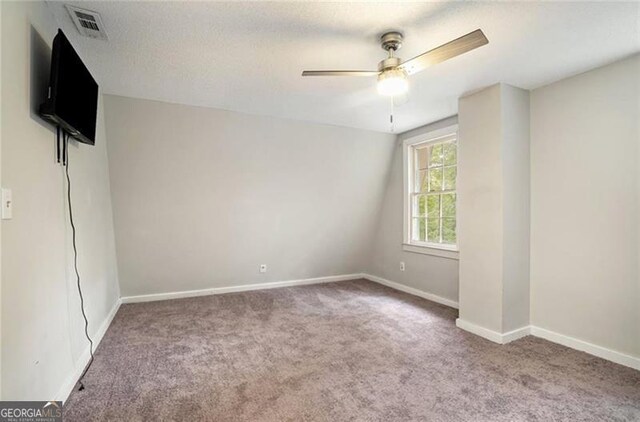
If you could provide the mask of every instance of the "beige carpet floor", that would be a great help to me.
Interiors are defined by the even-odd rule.
[[[362,280],[317,285],[247,292],[122,306],[96,352],[96,360],[85,378],[86,390],[73,392],[64,406],[65,421],[117,420],[246,421],[640,421],[640,372],[532,336],[501,346],[455,328],[456,310]]]

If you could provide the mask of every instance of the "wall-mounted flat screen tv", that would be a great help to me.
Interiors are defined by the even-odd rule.
[[[43,117],[64,130],[72,137],[81,142],[94,145],[95,141],[96,123],[98,99],[98,85],[63,32],[59,29],[53,43],[49,88],[47,101],[41,105],[40,113]]]

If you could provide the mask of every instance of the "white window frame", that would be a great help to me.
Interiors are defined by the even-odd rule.
[[[411,203],[414,180],[414,165],[411,152],[413,147],[418,144],[424,144],[437,143],[448,137],[455,136],[458,142],[458,125],[456,124],[428,132],[403,140],[402,144],[403,154],[403,203],[404,207],[403,218],[403,249],[404,251],[438,256],[451,259],[458,259],[459,253],[458,246],[445,244],[425,242],[417,242],[412,240],[410,218],[411,220]]]

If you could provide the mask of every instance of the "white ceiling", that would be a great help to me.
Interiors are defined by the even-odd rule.
[[[296,119],[389,132],[389,99],[377,95],[374,78],[301,78],[303,69],[373,69],[385,55],[378,42],[379,34],[394,28],[405,33],[405,43],[398,55],[407,59],[478,28],[482,29],[490,41],[488,45],[412,76],[409,101],[395,110],[396,133],[457,113],[457,98],[462,94],[499,82],[531,89],[616,60],[640,51],[640,3],[584,2],[485,2],[422,3],[196,2],[69,2],[100,13],[110,38],[107,42],[80,37],[62,3],[50,2],[49,6],[106,93]]]

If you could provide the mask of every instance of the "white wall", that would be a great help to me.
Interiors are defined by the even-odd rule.
[[[55,131],[36,116],[36,108],[45,97],[49,71],[50,45],[58,27],[44,2],[2,2],[2,58],[2,105],[1,128],[2,186],[13,190],[13,220],[2,220],[2,340],[2,400],[50,400],[56,397],[63,385],[77,368],[81,354],[87,350],[78,295],[75,285],[70,227],[68,223],[63,168],[55,163]],[[78,230],[79,263],[91,333],[95,333],[107,317],[119,297],[111,209],[104,126],[100,109],[96,147],[71,143],[69,154],[75,222]]]
[[[436,295],[454,302],[458,302],[458,260],[404,251],[402,247],[403,241],[403,163],[402,140],[444,127],[453,125],[457,123],[457,117],[452,117],[416,129],[399,135],[393,153],[393,158],[386,186],[384,200],[381,205],[380,216],[377,223],[376,236],[369,262],[367,273],[420,290],[424,292]],[[400,271],[400,261],[405,262],[405,272]]]
[[[363,272],[367,263],[395,139],[392,135],[188,106],[105,95],[109,160],[121,289],[124,296],[181,291]],[[263,263],[268,264],[268,273],[260,274],[257,268]]]
[[[531,316],[533,325],[557,332],[640,358],[640,325],[639,224],[640,66],[640,56],[636,56],[532,91],[531,99]]]

